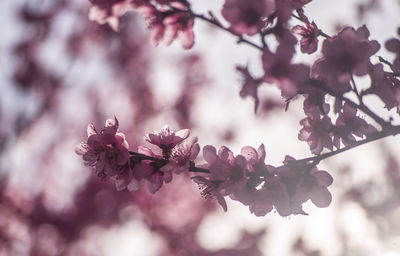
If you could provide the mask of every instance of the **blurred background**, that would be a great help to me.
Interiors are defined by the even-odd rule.
[[[177,42],[168,47],[151,47],[146,21],[138,14],[130,11],[122,17],[120,32],[113,32],[107,24],[102,26],[88,20],[89,0],[1,0],[0,6],[0,255],[127,255],[144,256],[169,255],[173,256],[194,255],[238,256],[285,255],[308,256],[365,255],[400,256],[400,173],[398,151],[399,137],[387,138],[336,156],[323,162],[319,168],[329,171],[335,180],[330,188],[334,202],[327,208],[318,208],[307,202],[304,208],[309,215],[284,218],[273,212],[262,218],[253,216],[244,205],[228,200],[228,212],[224,213],[215,201],[202,198],[196,185],[185,175],[176,175],[172,183],[164,186],[156,195],[150,195],[146,187],[136,192],[116,191],[112,182],[100,181],[74,152],[75,145],[86,138],[86,125],[91,122],[100,129],[107,118],[118,117],[121,129],[126,135],[132,151],[145,144],[142,136],[167,124],[176,130],[190,127],[192,135],[198,136],[200,145],[228,146],[236,155],[242,146],[266,144],[267,164],[280,165],[286,154],[299,158],[311,156],[306,143],[298,141],[299,121],[304,117],[301,98],[291,103],[287,112],[278,90],[272,84],[260,87],[261,105],[254,115],[254,101],[239,96],[242,81],[235,65],[249,65],[252,74],[261,75],[260,53],[244,45],[237,45],[232,36],[199,21],[195,22],[196,43],[193,49],[185,52]],[[395,35],[399,25],[400,2],[395,0],[342,0],[337,1],[315,1],[306,6],[305,11],[326,33],[332,34],[347,25],[358,26],[366,23],[373,38],[382,43]],[[220,0],[191,1],[196,13],[219,12],[224,2]],[[319,54],[296,56],[296,60],[311,63]],[[380,55],[390,59],[394,58],[381,47]],[[383,105],[372,98],[371,103],[380,110]]]

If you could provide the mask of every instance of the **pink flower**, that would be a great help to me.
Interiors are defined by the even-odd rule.
[[[318,40],[319,30],[317,26],[314,22],[310,23],[307,23],[305,27],[298,25],[294,27],[293,26],[292,32],[301,36],[300,44],[302,53],[306,53],[309,54],[313,53],[317,50],[318,44]]]
[[[161,187],[163,183],[167,183],[171,182],[172,178],[172,172],[165,172],[160,169],[163,165],[161,161],[162,160],[161,156],[154,154],[151,149],[145,146],[138,146],[138,153],[154,158],[161,160],[159,162],[152,160],[142,160],[133,167],[133,174],[136,178],[136,179],[140,181],[145,180],[147,181],[147,185],[149,192],[153,194],[157,192]]]
[[[167,11],[158,9],[154,6],[150,4],[146,4],[137,9],[145,18],[149,23],[151,31],[151,41],[154,46],[158,46],[160,43],[167,46],[169,45],[177,38],[179,39],[181,44],[184,49],[189,49],[193,47],[194,43],[194,35],[193,31],[194,19],[190,14],[191,13],[185,11],[186,5],[178,5],[174,7],[180,10]]]
[[[273,13],[275,4],[274,1],[266,0],[254,0],[250,1],[244,0],[226,0],[223,6],[221,13],[224,18],[231,24],[230,29],[235,33],[240,35],[247,34],[251,36],[256,34],[260,32],[265,25],[263,18],[267,17]]]
[[[325,40],[322,47],[323,58],[319,59],[312,68],[314,76],[318,78],[325,78],[329,80],[337,81],[343,83],[347,83],[350,79],[351,73],[360,76],[366,75],[368,71],[368,66],[371,65],[369,58],[379,50],[380,46],[378,42],[374,40],[372,41],[368,40],[369,32],[365,25],[356,30],[351,27],[346,27],[335,36],[332,37]]]
[[[393,52],[396,56],[393,62],[393,69],[398,72],[400,72],[400,40],[395,38],[393,38],[386,41],[385,46],[388,51]],[[398,34],[400,37],[400,28],[398,28]]]
[[[247,164],[245,172],[246,176],[245,181],[246,181],[246,185],[237,190],[230,196],[233,200],[237,200],[241,202],[245,205],[250,205],[255,202],[255,199],[259,193],[260,194],[257,188],[264,182],[261,176],[265,177],[270,175],[264,162],[265,158],[265,151],[263,143],[257,150],[250,146],[246,146],[241,149],[241,154],[246,160]]]
[[[268,50],[265,50],[262,57],[263,66],[265,73],[264,80],[268,83],[277,83],[282,92],[282,96],[287,99],[291,99],[298,94],[299,87],[304,84],[309,80],[309,69],[306,65],[302,64],[292,64],[291,61],[292,56],[292,52],[287,50],[287,45],[280,44],[277,49],[275,54]]]
[[[308,142],[310,149],[313,154],[320,154],[323,148],[327,148],[333,151],[333,141],[332,143],[333,135],[331,129],[332,125],[331,120],[327,115],[323,115],[322,118],[320,112],[317,107],[313,106],[315,107],[308,109],[307,117],[301,120],[300,123],[303,127],[300,131],[298,136],[299,140]]]
[[[342,141],[346,146],[356,141],[354,135],[360,138],[364,137],[366,135],[376,132],[377,130],[376,128],[369,124],[363,119],[357,116],[357,109],[354,108],[347,103],[345,103],[343,107],[342,112],[340,112],[338,117],[336,121],[336,124],[333,131],[338,140],[340,137]]]
[[[231,151],[227,147],[223,146],[219,149],[217,156],[216,149],[212,146],[208,145],[203,148],[203,153],[204,159],[208,162],[207,167],[209,169],[210,173],[212,179],[222,181],[218,188],[222,195],[229,195],[239,191],[243,190],[247,183],[246,172],[247,164],[246,160],[243,156],[239,155],[235,157]]]
[[[255,114],[257,110],[259,105],[258,90],[258,86],[262,83],[262,79],[257,79],[252,76],[249,72],[247,67],[237,66],[236,68],[242,75],[244,80],[241,91],[240,92],[240,96],[243,98],[249,96],[253,98],[255,102],[254,109]]]
[[[173,171],[178,174],[185,171],[189,170],[191,162],[195,160],[200,150],[200,146],[197,142],[197,137],[193,137],[189,140],[179,144],[172,149],[169,163],[162,167],[161,170],[164,172],[169,172]]]
[[[261,144],[257,150],[250,146],[246,146],[241,149],[241,155],[247,160],[248,168],[249,172],[259,173],[261,174],[266,171],[266,167],[264,162],[265,160],[266,154],[264,144]]]
[[[190,131],[187,129],[180,130],[176,132],[171,130],[168,126],[164,126],[159,132],[156,132],[150,133],[145,136],[145,140],[157,146],[162,149],[164,157],[169,158],[171,154],[171,150],[177,145],[186,139],[190,135]]]
[[[95,21],[100,24],[108,23],[114,31],[119,31],[119,17],[125,14],[128,10],[133,8],[135,0],[89,0],[94,5],[90,10],[89,15],[89,19]]]
[[[398,103],[396,99],[396,89],[397,87],[392,85],[392,80],[385,74],[382,63],[377,63],[379,64],[369,66],[369,75],[371,79],[371,87],[365,92],[375,94],[385,103],[385,107],[389,110],[395,107],[397,107]]]
[[[222,207],[225,212],[227,211],[227,207],[226,202],[223,195],[219,192],[218,188],[220,183],[220,181],[211,180],[201,176],[194,176],[196,177],[192,177],[192,180],[198,184],[200,189],[202,189],[201,195],[206,199],[211,198],[216,198],[218,202]]]
[[[331,185],[333,181],[332,177],[328,172],[319,170],[315,167],[312,167],[308,165],[299,165],[289,166],[291,165],[278,168],[276,172],[282,185],[283,184],[289,198],[289,205],[286,201],[283,205],[275,205],[277,210],[281,216],[286,216],[292,214],[306,214],[303,210],[301,204],[310,199],[318,207],[327,207],[331,203],[332,197],[327,187]],[[286,156],[284,163],[287,164],[296,159],[289,156]]]
[[[117,118],[114,118],[114,120],[110,119],[107,120],[104,128],[98,133],[92,124],[88,125],[87,132],[88,137],[87,142],[82,142],[75,148],[75,152],[83,157],[84,165],[94,167],[99,175],[106,176],[113,176],[129,171],[129,162],[128,164],[129,156],[128,145],[124,135],[118,131],[119,124]]]

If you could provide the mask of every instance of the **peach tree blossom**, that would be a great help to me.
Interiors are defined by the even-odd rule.
[[[236,69],[244,79],[239,95],[243,98],[249,96],[254,99],[255,114],[262,103],[258,90],[265,85],[276,85],[287,108],[292,101],[303,100],[304,117],[299,122],[301,126],[297,139],[307,142],[313,156],[301,159],[286,156],[281,166],[273,166],[265,162],[267,154],[263,143],[257,150],[250,146],[244,146],[238,155],[225,146],[221,146],[218,151],[214,145],[206,145],[201,148],[197,137],[190,137],[189,129],[173,131],[167,125],[159,131],[147,134],[144,139],[155,147],[140,145],[137,151],[129,151],[124,136],[117,133],[118,121],[109,124],[99,133],[90,128],[88,141],[79,145],[76,152],[82,156],[85,164],[94,168],[106,177],[112,177],[118,188],[136,191],[145,183],[152,194],[157,193],[162,186],[172,181],[176,175],[184,175],[199,186],[201,195],[206,198],[213,198],[227,211],[226,197],[239,201],[257,216],[264,216],[273,210],[282,216],[297,214],[307,214],[303,209],[303,204],[309,200],[318,207],[328,207],[333,199],[328,187],[334,182],[331,173],[318,169],[318,164],[325,159],[366,143],[400,133],[400,128],[389,118],[380,115],[378,110],[366,104],[366,96],[375,95],[381,99],[388,110],[400,108],[399,41],[396,37],[390,39],[383,45],[396,56],[392,61],[377,56],[382,44],[371,37],[366,25],[356,28],[348,25],[332,35],[327,34],[306,12],[306,8],[313,1],[285,0],[225,0],[220,10],[220,15],[197,13],[188,0],[151,0],[93,1],[90,17],[101,24],[108,22],[114,30],[119,26],[119,18],[129,9],[142,14],[149,25],[153,45],[169,45],[177,38],[184,49],[192,49],[194,41],[193,27],[197,21],[205,22],[235,37],[238,43],[246,45],[258,51],[261,76],[254,76],[249,66],[237,65]],[[295,56],[302,53],[307,54],[317,53],[317,58],[309,63],[295,61]],[[363,87],[357,84],[363,75],[370,78]],[[197,159],[201,150],[203,161]],[[374,63],[373,58],[378,59],[381,63]],[[271,150],[272,145],[267,145],[266,149]]]

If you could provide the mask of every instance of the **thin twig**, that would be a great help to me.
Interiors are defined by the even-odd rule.
[[[240,43],[244,43],[249,45],[261,51],[264,51],[264,47],[258,45],[246,39],[242,36],[234,33],[233,31],[226,27],[221,24],[214,19],[207,18],[207,17],[201,14],[197,14],[193,12],[190,9],[190,14],[194,17],[204,21],[217,27],[237,37],[238,38],[237,42]]]

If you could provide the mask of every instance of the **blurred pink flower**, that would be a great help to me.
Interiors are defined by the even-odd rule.
[[[254,106],[254,112],[256,113],[257,110],[259,105],[258,88],[261,83],[262,83],[262,79],[258,78],[258,79],[254,78],[249,72],[247,67],[240,66],[236,66],[236,70],[237,70],[241,73],[244,80],[243,83],[242,88],[240,92],[240,97],[244,98],[248,96],[252,97],[254,100],[255,105]]]
[[[177,5],[173,7],[177,9],[173,11],[165,11],[161,10],[150,4],[146,4],[141,6],[137,9],[145,18],[149,22],[149,26],[151,30],[151,41],[154,46],[158,46],[160,43],[167,46],[169,45],[177,38],[179,39],[181,44],[184,49],[189,49],[193,47],[194,43],[194,35],[193,31],[194,19],[189,12],[185,12],[186,5]]]
[[[400,40],[396,38],[392,38],[387,41],[386,40],[385,46],[387,50],[395,54],[396,56],[393,62],[393,66],[392,64],[393,69],[397,72],[400,72]],[[400,37],[400,26],[397,31],[397,32]]]
[[[318,78],[324,78],[335,81],[344,82],[349,82],[351,74],[362,76],[367,74],[369,65],[371,65],[369,58],[378,51],[380,47],[379,43],[374,40],[368,40],[369,32],[366,26],[362,26],[356,30],[351,27],[346,27],[336,35],[325,40],[322,47],[322,51],[323,57],[314,63],[312,70],[314,75]]]
[[[120,16],[124,15],[127,11],[133,8],[135,0],[89,0],[93,5],[89,12],[89,19],[95,21],[100,24],[108,23],[114,31],[119,31],[119,20]]]
[[[226,0],[224,4],[221,12],[223,17],[230,23],[230,29],[235,33],[240,35],[245,34],[252,36],[260,32],[265,25],[263,18],[267,17],[273,13],[275,4],[275,1],[267,0],[255,0],[251,1],[243,0]]]

